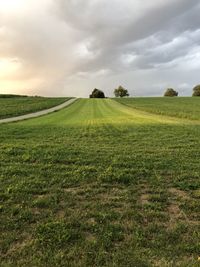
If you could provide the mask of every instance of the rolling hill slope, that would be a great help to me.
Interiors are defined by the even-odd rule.
[[[1,125],[0,138],[0,174],[1,188],[0,195],[2,200],[1,209],[1,257],[3,266],[67,266],[98,266],[171,266],[198,266],[200,222],[200,208],[199,204],[200,194],[200,124],[196,121],[167,117],[133,109],[109,99],[80,99],[70,106],[58,112],[41,117],[13,124]]]
[[[146,111],[151,113],[156,114],[181,118],[187,118],[193,120],[200,120],[200,98],[198,97],[180,97],[176,98],[170,97],[162,97],[150,98],[152,97],[144,98],[146,97],[142,98],[132,98],[114,99],[118,102],[136,109]]]

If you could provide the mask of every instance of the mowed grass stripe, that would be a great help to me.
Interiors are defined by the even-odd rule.
[[[120,125],[130,123],[140,124],[145,123],[178,123],[191,123],[191,121],[183,119],[177,118],[173,118],[136,110],[130,107],[118,103],[113,100],[109,99],[79,99],[76,103],[58,112],[36,119],[25,122],[29,125],[34,124],[71,124],[80,126],[80,124],[88,123],[89,121],[98,124],[107,123],[116,124]]]

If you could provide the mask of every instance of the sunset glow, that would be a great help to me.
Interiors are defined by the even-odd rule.
[[[8,77],[10,75],[14,75],[20,67],[20,63],[16,60],[18,59],[11,59],[3,58],[1,59],[0,60],[0,77]]]
[[[23,9],[25,2],[24,0],[0,0],[0,11],[7,12],[14,11],[18,11]]]

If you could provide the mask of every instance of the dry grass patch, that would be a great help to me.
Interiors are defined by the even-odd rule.
[[[31,208],[31,210],[32,214],[36,215],[40,215],[42,211],[40,208]]]
[[[182,199],[189,199],[190,198],[186,192],[182,190],[175,188],[171,188],[167,191],[170,191],[168,192],[175,196]]]
[[[146,205],[150,204],[150,200],[149,202],[150,197],[149,190],[146,184],[143,184],[142,187],[140,196],[138,200],[138,203],[143,206]]]
[[[96,236],[88,232],[86,234],[86,239],[85,237],[86,241],[88,241],[90,243],[96,243],[97,239]]]
[[[60,210],[56,213],[56,217],[59,219],[63,219],[65,216],[66,212],[64,210]]]
[[[199,222],[194,220],[191,220],[186,214],[180,207],[177,200],[178,198],[180,201],[187,201],[191,200],[191,197],[185,191],[175,188],[171,188],[168,190],[172,197],[173,197],[171,202],[169,206],[168,207],[168,213],[170,218],[169,223],[169,228],[174,228],[177,223],[180,222],[186,223],[189,225],[199,225]],[[180,202],[180,203],[181,204],[183,202]]]
[[[22,251],[26,246],[31,246],[29,245],[33,242],[32,237],[31,235],[27,235],[25,236],[20,238],[20,240],[16,240],[16,241],[12,243],[6,254],[6,256],[12,255],[14,253]]]
[[[139,199],[139,203],[142,205],[146,205],[150,203],[149,200],[149,194],[142,194]]]

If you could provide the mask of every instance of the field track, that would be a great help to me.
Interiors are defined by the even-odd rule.
[[[32,118],[36,118],[53,112],[57,111],[64,108],[68,106],[77,100],[78,99],[71,99],[59,105],[55,106],[51,108],[36,112],[14,117],[3,119],[0,120],[0,124],[4,123],[15,122],[24,120]]]

